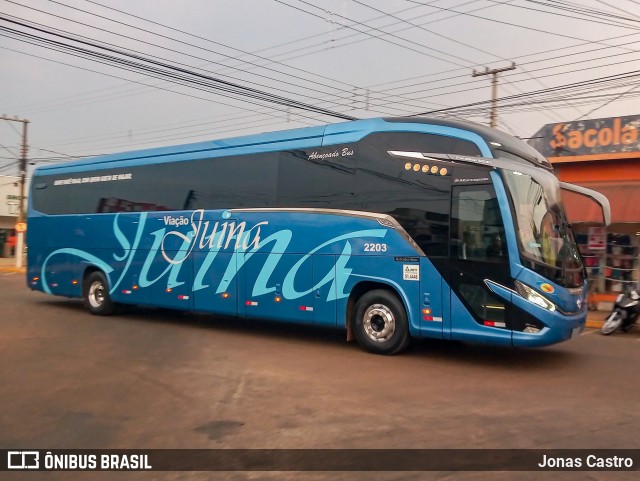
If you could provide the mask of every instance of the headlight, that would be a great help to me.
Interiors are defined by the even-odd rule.
[[[522,297],[539,306],[550,311],[556,311],[556,306],[544,296],[535,290],[525,285],[518,281],[515,281],[516,288],[518,292]]]

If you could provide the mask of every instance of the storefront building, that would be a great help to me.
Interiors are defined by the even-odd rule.
[[[20,187],[20,178],[12,176],[0,176],[0,257],[13,257],[15,253],[16,238],[15,225],[18,219],[19,211]],[[26,208],[26,199],[25,201],[25,210]]]
[[[598,300],[611,301],[620,291],[640,285],[640,115],[566,122],[546,125],[536,133],[529,143],[551,161],[559,179],[598,191],[608,197],[611,205],[612,223],[606,230],[602,228],[602,219],[596,205],[585,201],[584,197],[569,193],[563,193],[563,202],[565,206],[589,274],[591,291],[599,293]]]

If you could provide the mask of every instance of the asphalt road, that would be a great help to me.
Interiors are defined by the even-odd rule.
[[[416,342],[400,356],[386,357],[364,353],[356,344],[345,342],[343,332],[295,326],[232,320],[152,309],[133,309],[121,315],[107,318],[86,314],[80,302],[28,291],[20,274],[0,273],[0,448],[131,448],[581,448],[640,448],[640,327],[635,332],[604,337],[592,330],[567,343],[538,350],[517,350],[439,341]],[[179,473],[0,473],[0,479],[96,479],[408,479],[637,479],[637,473],[559,472],[535,473],[407,473]]]

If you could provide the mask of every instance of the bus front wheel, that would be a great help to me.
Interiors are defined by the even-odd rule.
[[[91,314],[98,315],[110,315],[115,312],[116,306],[111,299],[109,292],[109,285],[106,277],[101,271],[94,271],[87,276],[84,283],[84,304]]]
[[[361,297],[356,304],[353,325],[354,334],[360,346],[371,353],[391,355],[399,352],[406,347],[409,341],[409,336],[407,316],[403,304],[394,294],[386,290],[380,289],[368,292]]]

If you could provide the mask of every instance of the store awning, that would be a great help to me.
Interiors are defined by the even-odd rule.
[[[640,182],[605,182],[579,183],[581,186],[598,191],[608,197],[611,207],[612,223],[640,223]],[[578,194],[562,190],[562,198],[569,221],[573,223],[583,222],[602,223],[602,216],[598,204]]]

